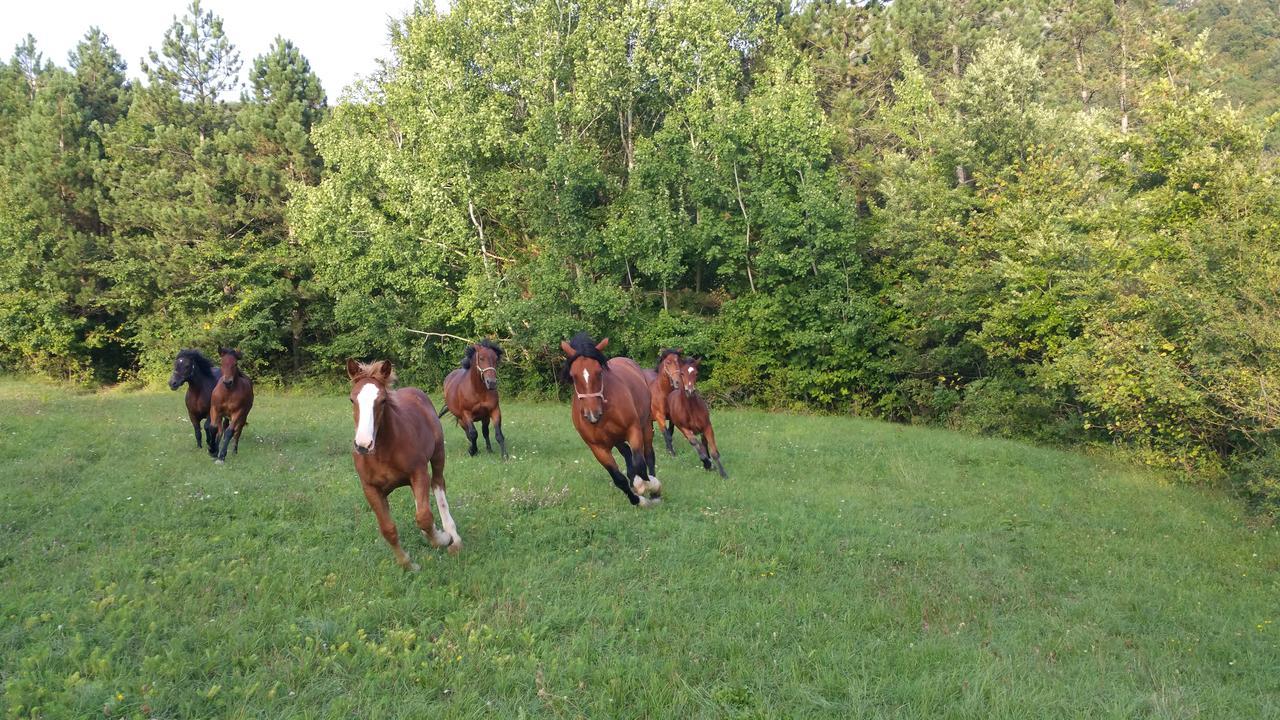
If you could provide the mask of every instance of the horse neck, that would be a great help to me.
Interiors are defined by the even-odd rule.
[[[212,368],[206,372],[202,370],[199,365],[194,365],[192,374],[188,379],[189,387],[196,391],[202,391],[212,385],[216,381],[217,376]]]
[[[393,390],[384,387],[387,396],[385,402],[384,412],[382,422],[374,428],[375,444],[375,452],[379,452],[382,447],[391,445],[398,434],[396,424],[399,419],[399,408]]]

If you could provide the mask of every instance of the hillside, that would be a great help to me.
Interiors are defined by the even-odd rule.
[[[447,425],[449,497],[467,548],[455,558],[429,549],[413,530],[408,493],[391,496],[407,550],[424,568],[410,575],[396,568],[360,493],[348,453],[352,421],[345,397],[260,395],[239,455],[220,468],[196,450],[176,392],[77,394],[52,386],[0,380],[0,610],[0,656],[7,714],[14,717],[423,717],[441,711],[452,717],[1275,717],[1280,711],[1279,536],[1274,528],[1251,528],[1236,502],[1125,465],[1018,443],[860,420],[726,411],[715,416],[730,481],[702,472],[688,448],[658,461],[668,502],[651,512],[629,508],[575,436],[564,405],[509,404],[504,413],[513,460],[465,457],[461,431]]]

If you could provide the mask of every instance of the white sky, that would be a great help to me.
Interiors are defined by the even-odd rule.
[[[403,16],[412,8],[413,0],[362,0],[358,3],[330,3],[296,0],[202,0],[202,7],[223,18],[225,33],[241,54],[243,83],[253,59],[266,51],[277,34],[289,39],[299,48],[321,80],[330,104],[336,103],[344,86],[376,69],[376,59],[389,57],[388,23]],[[128,77],[141,78],[140,60],[153,48],[158,50],[175,15],[182,16],[190,0],[0,0],[0,62],[8,62],[14,47],[29,33],[33,34],[44,57],[66,68],[67,56],[92,25],[100,27],[126,62]],[[447,8],[450,0],[435,0],[438,8]]]

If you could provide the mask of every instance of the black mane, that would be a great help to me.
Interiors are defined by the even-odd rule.
[[[214,377],[215,373],[215,369],[211,361],[196,349],[183,349],[177,354],[177,359],[186,358],[191,361],[195,372],[205,377]]]
[[[565,382],[572,382],[569,376],[573,358],[584,357],[595,360],[601,365],[602,369],[607,370],[608,359],[596,346],[596,342],[584,331],[579,331],[568,343],[574,351],[574,356],[567,359],[561,371],[561,379]]]
[[[660,370],[664,361],[668,356],[673,354],[678,356],[683,353],[683,349],[664,348],[659,354],[654,369],[656,371]]]
[[[465,370],[469,370],[473,361],[476,350],[476,344],[472,344],[467,347],[459,367]],[[490,349],[495,352],[498,361],[501,361],[504,355],[504,351],[495,343],[487,338],[480,340],[479,345]]]

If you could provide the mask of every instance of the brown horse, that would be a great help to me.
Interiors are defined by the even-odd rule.
[[[445,452],[442,428],[432,402],[421,389],[411,387],[393,389],[395,378],[390,362],[384,360],[365,364],[348,359],[347,370],[352,382],[351,399],[355,424],[355,432],[352,456],[366,499],[376,516],[380,532],[391,547],[398,564],[406,570],[419,570],[400,545],[397,529],[391,517],[388,495],[396,488],[409,484],[414,498],[416,522],[424,537],[433,547],[447,547],[452,554],[461,549],[462,542],[450,512],[445,492]],[[433,490],[444,530],[436,529],[430,503],[430,490]]]
[[[649,387],[651,398],[651,414],[653,420],[661,431],[669,454],[675,456],[675,451],[672,443],[673,433],[673,424],[669,421],[667,409],[667,399],[670,392],[675,389],[682,349],[668,349],[659,352],[657,363],[653,371],[646,371],[646,375],[649,379]]]
[[[668,394],[667,409],[673,422],[682,432],[697,452],[704,468],[710,471],[713,459],[721,477],[728,478],[727,474],[722,464],[716,443],[707,405],[696,389],[696,385],[701,358],[694,358],[690,360],[682,360],[679,365],[677,384],[677,388]],[[702,435],[702,442],[697,437],[698,433]]]
[[[614,483],[627,497],[631,504],[645,507],[660,501],[661,484],[657,479],[654,459],[648,385],[643,371],[634,360],[624,357],[606,358],[601,352],[609,343],[608,337],[595,344],[585,332],[580,332],[569,341],[561,341],[561,348],[567,356],[562,377],[572,383],[575,392],[572,407],[573,424],[598,461],[608,472]],[[627,471],[625,476],[619,471],[612,452],[616,448],[624,459]]]
[[[254,400],[252,380],[238,370],[238,361],[242,356],[239,351],[231,348],[220,348],[221,364],[221,376],[211,394],[211,407],[209,424],[205,427],[207,432],[211,431],[216,443],[211,442],[209,449],[217,464],[223,464],[228,448],[234,439],[234,452],[238,455],[238,443]]]
[[[211,394],[221,374],[219,369],[213,367],[211,361],[196,349],[185,349],[180,351],[175,359],[173,372],[168,385],[175,391],[185,382],[188,386],[185,398],[188,415],[194,431],[197,448],[202,447],[202,422],[207,421],[211,407]],[[204,430],[211,455],[213,454],[215,443],[214,433],[206,422]]]
[[[477,434],[473,421],[480,420],[487,451],[492,452],[489,430],[490,421],[494,423],[496,436],[503,460],[508,457],[505,445],[497,387],[498,383],[496,366],[503,356],[503,349],[486,338],[479,343],[468,346],[459,368],[451,371],[444,381],[444,400],[446,408],[443,412],[452,413],[470,441],[469,455],[477,455]]]

